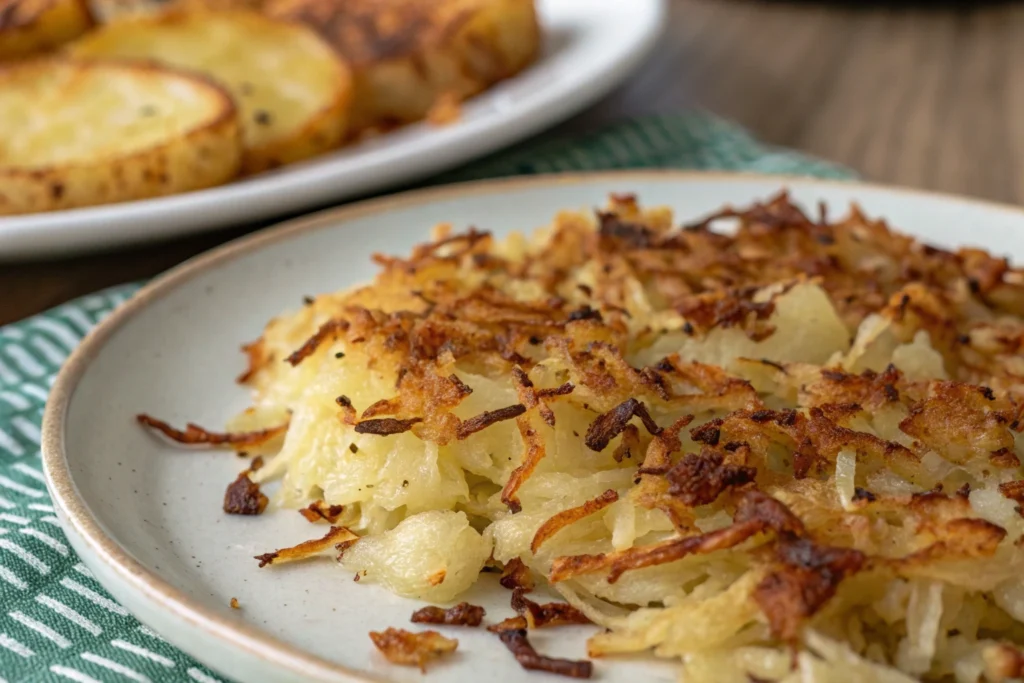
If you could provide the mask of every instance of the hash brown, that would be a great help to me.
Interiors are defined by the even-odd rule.
[[[749,681],[1004,681],[1020,676],[1024,638],[1022,418],[1024,399],[1018,350],[1024,335],[1024,271],[978,249],[941,250],[900,234],[855,208],[839,220],[807,215],[784,194],[740,211],[731,208],[678,228],[669,210],[644,208],[630,195],[615,195],[597,215],[567,211],[531,239],[517,234],[500,241],[477,229],[456,235],[445,227],[408,257],[374,256],[381,273],[368,285],[315,298],[296,312],[275,319],[246,350],[251,366],[245,377],[269,427],[290,416],[282,448],[254,477],[279,484],[275,504],[299,508],[313,500],[344,507],[338,519],[348,533],[334,550],[344,567],[399,594],[437,602],[456,598],[491,559],[504,564],[509,585],[543,578],[582,615],[605,629],[588,642],[592,658],[645,652],[682,661],[687,682]],[[532,663],[536,658],[509,626],[502,639]]]

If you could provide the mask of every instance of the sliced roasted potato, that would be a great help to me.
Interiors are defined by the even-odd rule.
[[[355,89],[351,126],[354,131],[371,126],[387,127],[424,118],[435,104],[453,98],[461,100],[478,93],[494,83],[519,72],[535,59],[540,45],[540,32],[533,0],[268,0],[267,14],[298,20],[316,28],[346,59],[353,70]]]
[[[243,122],[245,149],[242,171],[252,173],[310,157],[335,147],[343,140],[352,90],[348,69],[326,43],[307,27],[243,11],[211,11],[193,10],[117,21],[95,31],[69,47],[70,54],[76,57],[150,60],[203,73],[223,85],[237,101]]]
[[[93,26],[93,19],[85,0],[0,0],[0,61],[23,57],[60,46],[83,34]]]
[[[99,23],[108,23],[125,19],[174,11],[191,10],[242,10],[261,11],[266,0],[89,0],[94,15]]]
[[[199,76],[145,65],[76,62],[54,59],[17,62],[0,68],[0,215],[64,209],[185,192],[220,184],[238,175],[242,151],[240,123],[232,100],[221,87]]]

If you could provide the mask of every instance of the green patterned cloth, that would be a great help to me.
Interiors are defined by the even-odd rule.
[[[131,283],[74,301],[37,316],[0,329],[0,681],[152,682],[210,682],[223,680],[134,619],[105,592],[70,550],[51,507],[40,468],[40,423],[48,390],[63,360],[92,326],[135,292],[139,285]],[[432,180],[436,183],[508,175],[569,171],[656,167],[737,170],[844,178],[853,177],[846,169],[760,144],[740,128],[701,112],[628,121],[578,138],[539,138]]]

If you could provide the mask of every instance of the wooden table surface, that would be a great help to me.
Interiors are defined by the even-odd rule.
[[[1024,203],[1024,40],[1013,39],[1024,34],[1024,5],[1006,3],[958,8],[946,6],[900,9],[852,4],[739,0],[673,0],[666,35],[650,60],[624,87],[561,128],[592,127],[634,115],[700,106],[739,122],[769,143],[795,148],[851,166],[870,180],[967,194],[1007,202]],[[69,260],[0,266],[0,325],[103,287],[151,276],[191,256],[246,232],[231,230],[155,246]]]

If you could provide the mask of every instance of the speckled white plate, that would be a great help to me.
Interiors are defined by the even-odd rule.
[[[530,68],[463,104],[459,121],[444,127],[420,123],[306,161],[214,188],[174,196],[65,211],[0,218],[0,261],[19,258],[64,255],[210,230],[224,226],[263,221],[391,187],[435,173],[486,154],[538,132],[595,102],[636,68],[654,44],[663,23],[666,0],[536,0],[545,36],[541,56]]]
[[[645,204],[668,204],[687,220],[728,204],[767,197],[786,185],[808,207],[823,199],[834,216],[858,200],[869,214],[887,217],[894,226],[940,245],[975,244],[1018,259],[1024,258],[1024,211],[947,196],[857,184],[752,176],[671,172],[639,172],[491,181],[422,191],[375,200],[307,218],[232,243],[182,265],[151,284],[99,326],[73,355],[53,387],[44,422],[44,466],[55,506],[75,550],[106,587],[141,620],[202,662],[239,681],[422,681],[419,671],[386,665],[366,637],[369,630],[405,625],[418,603],[398,598],[375,586],[356,582],[328,559],[259,571],[252,555],[309,537],[310,526],[293,512],[270,513],[255,519],[222,514],[223,489],[241,468],[232,454],[184,451],[165,445],[140,429],[132,417],[142,410],[172,421],[219,425],[246,405],[246,392],[233,382],[245,364],[238,344],[257,337],[268,318],[299,305],[303,295],[342,288],[372,276],[371,251],[406,253],[436,222],[449,221],[462,228],[472,225],[498,233],[544,226],[560,208],[600,206],[609,192],[636,192]],[[498,640],[486,631],[461,629],[458,655],[432,669],[428,679],[468,683],[484,680],[543,681],[549,676],[522,671]],[[675,680],[674,667],[634,661],[596,663],[602,681]],[[559,653],[583,657],[586,627],[541,632],[533,639],[543,652],[557,639]],[[486,606],[490,618],[509,616],[508,594],[486,576],[466,599]],[[229,609],[230,597],[238,597],[242,610]]]

